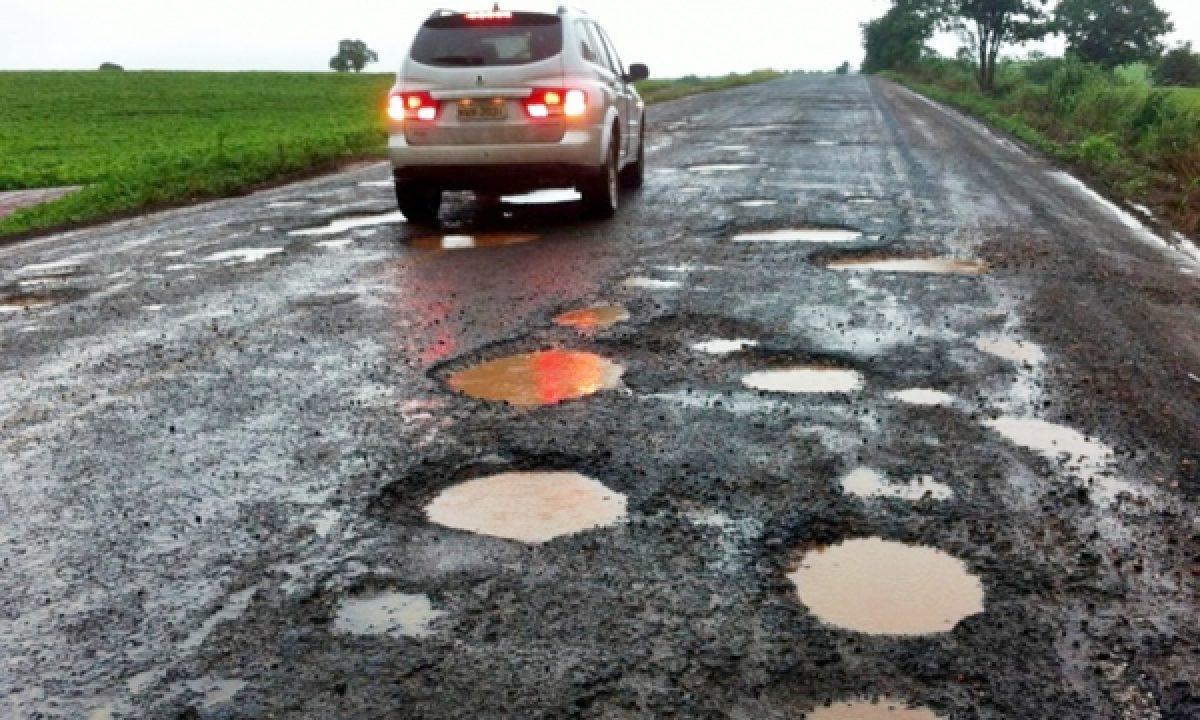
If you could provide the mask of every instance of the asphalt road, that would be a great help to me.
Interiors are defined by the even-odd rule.
[[[480,206],[458,197],[442,213],[451,250],[401,221],[311,235],[334,220],[394,212],[385,166],[371,166],[253,195],[0,248],[0,716],[15,718],[769,718],[848,717],[836,703],[883,697],[949,718],[1200,718],[1197,497],[1200,480],[1200,265],[1177,239],[1166,242],[1041,159],[971,121],[880,80],[798,77],[652,107],[648,182],[609,223],[578,222],[575,204]],[[422,509],[446,488],[503,472],[580,472],[625,499],[625,515],[606,526],[532,545],[435,524]],[[553,406],[520,407],[466,397],[450,388],[452,373],[506,356],[556,348],[592,352],[624,367],[619,387]],[[863,537],[938,550],[956,560],[943,576],[917,558],[885,586],[838,596],[838,582],[877,581],[899,566],[846,565],[824,581],[788,578]],[[941,631],[922,634],[855,630],[854,601],[901,625],[965,592],[976,579],[983,610],[943,611]],[[800,365],[849,382],[836,393],[789,394],[748,388],[746,375]],[[598,303],[623,304],[630,319],[587,335],[551,322],[558,313]],[[901,257],[986,262],[984,273],[899,273],[855,263]],[[354,627],[355,608],[399,596],[408,604],[388,629]],[[795,228],[854,229],[842,238],[738,237]],[[708,355],[692,345],[717,339],[756,341],[736,352]],[[802,601],[797,588],[833,596]]]

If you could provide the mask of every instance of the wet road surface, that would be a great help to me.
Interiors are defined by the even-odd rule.
[[[653,107],[647,183],[610,223],[581,222],[568,194],[480,208],[466,196],[449,201],[439,233],[407,226],[395,211],[385,167],[377,165],[253,195],[0,248],[0,716],[19,718],[534,718],[1194,718],[1200,716],[1197,609],[1200,458],[1200,277],[1189,248],[1165,242],[1044,161],[974,123],[882,81],[813,75]]]

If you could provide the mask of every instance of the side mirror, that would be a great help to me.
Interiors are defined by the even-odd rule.
[[[636,82],[648,79],[650,75],[648,67],[644,64],[638,63],[634,63],[629,66],[628,72],[625,78],[627,82]]]

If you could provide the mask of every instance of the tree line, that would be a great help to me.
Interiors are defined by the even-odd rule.
[[[1055,34],[1065,37],[1068,55],[1111,69],[1142,60],[1155,66],[1155,80],[1161,84],[1200,85],[1200,62],[1188,43],[1166,52],[1161,39],[1174,29],[1169,17],[1153,0],[1059,0],[1051,10],[1049,0],[895,0],[886,14],[862,26],[866,56],[861,70],[867,73],[914,67],[931,52],[925,45],[938,30],[955,32],[967,42],[960,56],[975,63],[977,84],[985,92],[994,92],[998,57],[1004,46],[1017,46]]]

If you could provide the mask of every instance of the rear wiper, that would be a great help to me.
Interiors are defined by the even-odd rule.
[[[434,63],[449,65],[475,66],[484,65],[485,59],[480,56],[458,55],[448,55],[432,58]]]

